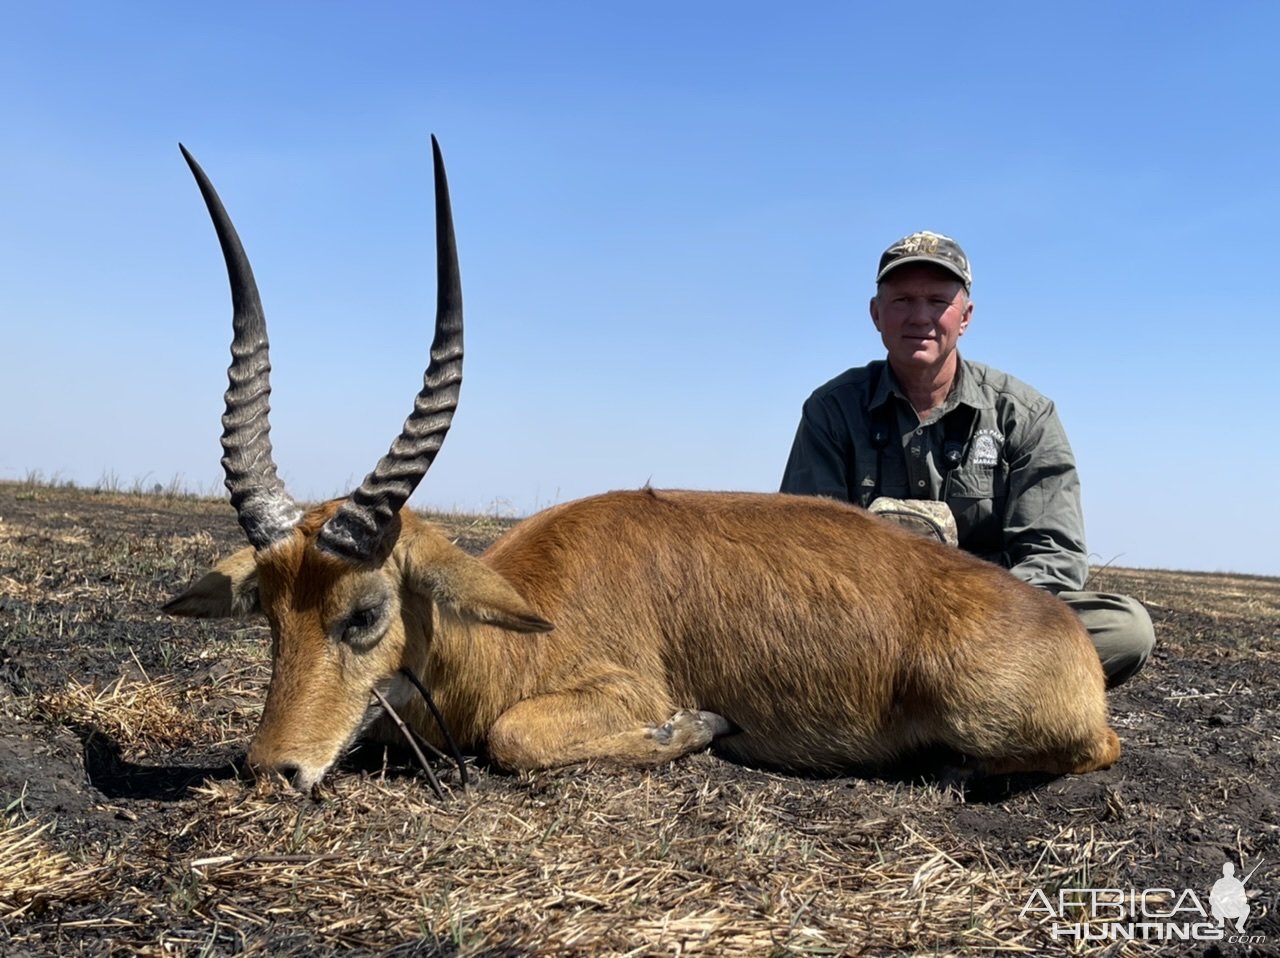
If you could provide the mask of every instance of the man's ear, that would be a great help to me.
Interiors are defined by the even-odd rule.
[[[241,617],[260,611],[257,573],[254,547],[246,547],[223,560],[186,590],[162,605],[163,611],[174,615],[201,618]]]
[[[880,323],[878,309],[878,300],[876,296],[870,298],[869,307],[869,314],[877,331],[880,331]]]
[[[409,544],[405,564],[405,583],[411,591],[431,600],[465,621],[488,624],[520,633],[539,633],[553,630],[553,624],[538,614],[505,578],[481,561],[469,555],[442,537],[419,535]]]

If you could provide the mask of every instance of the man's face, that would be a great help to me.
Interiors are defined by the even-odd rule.
[[[923,370],[940,368],[955,351],[959,339],[969,324],[973,309],[962,283],[946,269],[925,263],[904,265],[890,272],[881,283],[870,304],[871,316],[895,369]]]

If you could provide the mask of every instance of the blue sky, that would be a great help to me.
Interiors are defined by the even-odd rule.
[[[273,439],[282,476],[300,499],[342,494],[366,473],[396,434],[422,380],[434,303],[429,134],[439,135],[450,174],[467,310],[466,381],[453,431],[413,505],[521,514],[597,491],[642,486],[775,490],[807,393],[844,369],[883,355],[866,311],[878,252],[899,236],[923,227],[956,236],[974,262],[976,314],[961,353],[1014,374],[1055,399],[1080,461],[1091,552],[1121,565],[1280,574],[1275,503],[1276,258],[1280,8],[1272,4],[440,3],[51,3],[8,5],[0,38],[0,280],[4,351],[0,355],[0,478],[52,477],[221,489],[218,439],[231,323],[225,276],[212,230],[176,144],[184,141],[216,183],[253,260],[273,337]]]

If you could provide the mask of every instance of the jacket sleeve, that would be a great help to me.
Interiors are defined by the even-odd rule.
[[[1052,402],[1048,400],[1027,411],[1027,422],[1008,451],[1008,491],[1004,529],[1004,565],[1019,579],[1052,592],[1082,589],[1088,572],[1079,479],[1072,450]]]
[[[847,452],[849,445],[846,425],[833,419],[831,412],[821,399],[812,395],[804,404],[800,421],[779,490],[785,493],[817,495],[848,501],[848,471]]]

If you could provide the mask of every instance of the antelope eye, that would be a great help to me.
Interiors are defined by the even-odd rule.
[[[377,637],[371,634],[381,620],[382,606],[357,609],[347,617],[342,630],[342,640],[352,645],[370,644]]]

